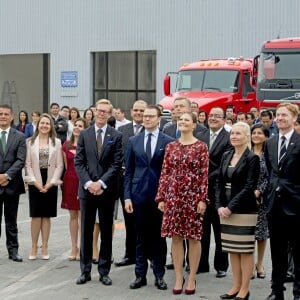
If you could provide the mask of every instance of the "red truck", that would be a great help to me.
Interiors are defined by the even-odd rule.
[[[255,58],[253,63],[254,71],[258,69],[257,84],[257,98],[260,106],[267,107],[273,107],[284,101],[300,104],[300,37],[295,38],[291,38],[277,39],[264,42],[260,55]]]
[[[164,79],[164,91],[165,97],[159,102],[164,108],[165,114],[172,109],[174,99],[178,97],[184,97],[188,98],[193,102],[198,102],[199,108],[209,112],[211,108],[216,106],[221,107],[225,110],[228,105],[233,105],[235,113],[242,112],[248,112],[252,106],[258,107],[255,90],[252,84],[253,80],[253,72],[256,71],[253,67],[253,59],[235,58],[230,58],[226,59],[219,59],[203,60],[183,65],[177,73],[173,72],[167,73]],[[171,93],[171,74],[176,74],[176,87],[174,93]]]

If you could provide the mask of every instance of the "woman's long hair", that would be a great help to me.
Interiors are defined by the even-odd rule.
[[[69,141],[66,141],[66,149],[71,149],[73,144],[74,144],[75,138],[74,134],[72,132],[72,134]],[[85,129],[89,127],[88,121],[84,118],[83,118],[79,117],[81,118],[76,119],[74,123],[74,127],[78,121],[82,121],[84,126],[84,130]]]
[[[52,118],[49,114],[45,113],[43,113],[40,117],[37,123],[36,130],[31,138],[31,144],[35,144],[34,143],[36,139],[39,134],[39,126],[40,122],[43,117],[48,118],[50,122],[50,127],[49,138],[50,138],[53,145],[54,147],[55,145],[56,132],[55,130],[54,123]]]

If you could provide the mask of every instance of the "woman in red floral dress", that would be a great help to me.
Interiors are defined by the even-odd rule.
[[[159,203],[158,208],[164,213],[161,234],[164,237],[172,237],[172,256],[174,264],[176,279],[175,285],[173,289],[173,294],[181,294],[185,280],[183,276],[183,261],[184,257],[183,240],[188,238],[189,242],[189,254],[190,272],[185,292],[187,294],[194,294],[196,285],[196,273],[200,258],[201,252],[202,223],[204,214],[208,201],[207,197],[208,175],[208,150],[206,144],[196,139],[193,135],[193,130],[196,128],[197,118],[193,113],[185,113],[179,118],[178,127],[181,133],[180,139],[167,145],[156,201]]]

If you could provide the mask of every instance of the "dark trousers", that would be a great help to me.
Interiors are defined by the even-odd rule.
[[[157,205],[154,201],[147,201],[142,204],[134,205],[134,214],[136,230],[136,260],[135,273],[137,277],[146,277],[148,266],[148,259],[151,259],[153,264],[153,272],[156,277],[162,278],[165,273],[165,269],[167,250],[166,239],[161,237],[162,212],[158,210]]]
[[[4,192],[4,193],[0,195],[0,237],[1,235],[1,224],[2,220],[3,208],[4,207],[5,230],[6,232],[6,243],[7,249],[9,254],[14,254],[18,252],[19,245],[18,242],[18,238],[17,217],[19,201],[19,195],[9,196]]]
[[[198,269],[200,271],[209,271],[209,255],[210,249],[211,231],[211,227],[213,228],[215,243],[214,263],[214,267],[216,271],[227,271],[229,265],[228,258],[228,253],[222,252],[221,241],[220,220],[216,209],[212,203],[211,205],[207,206],[203,221],[203,235],[201,241],[202,250],[201,255],[200,261]]]
[[[125,226],[126,231],[125,244],[125,252],[124,257],[129,259],[133,261],[135,261],[136,253],[136,237],[135,226],[134,215],[125,211],[124,192],[123,183],[124,185],[124,178],[122,175],[120,178],[120,200],[122,207]]]
[[[281,207],[273,207],[271,212],[268,215],[268,222],[270,234],[271,257],[272,261],[272,290],[280,292],[284,290],[284,283],[287,272],[288,264],[288,255],[289,243],[291,247],[294,264],[294,271],[295,279],[293,292],[295,296],[300,296],[300,237],[297,232],[297,228],[300,228],[300,221],[299,216],[293,215],[285,215]]]
[[[92,196],[92,195],[86,198],[80,199],[81,215],[81,244],[80,261],[81,273],[86,273],[91,272],[92,264],[92,251],[93,233],[96,215],[97,210],[99,215],[100,235],[101,240],[99,253],[98,270],[99,274],[104,275],[108,275],[111,267],[112,245],[112,235],[113,215],[115,200],[106,196]]]

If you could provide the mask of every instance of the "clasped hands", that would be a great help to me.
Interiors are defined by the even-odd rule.
[[[98,181],[94,181],[96,182],[92,182],[88,187],[89,188],[87,188],[90,193],[94,195],[100,195],[105,191],[102,188],[102,186],[100,182]]]
[[[51,183],[47,183],[46,185],[42,185],[36,182],[35,181],[34,186],[40,191],[38,192],[44,193],[48,192],[48,190],[54,185]]]
[[[4,174],[0,174],[0,186],[4,187],[8,185],[9,182]]]

